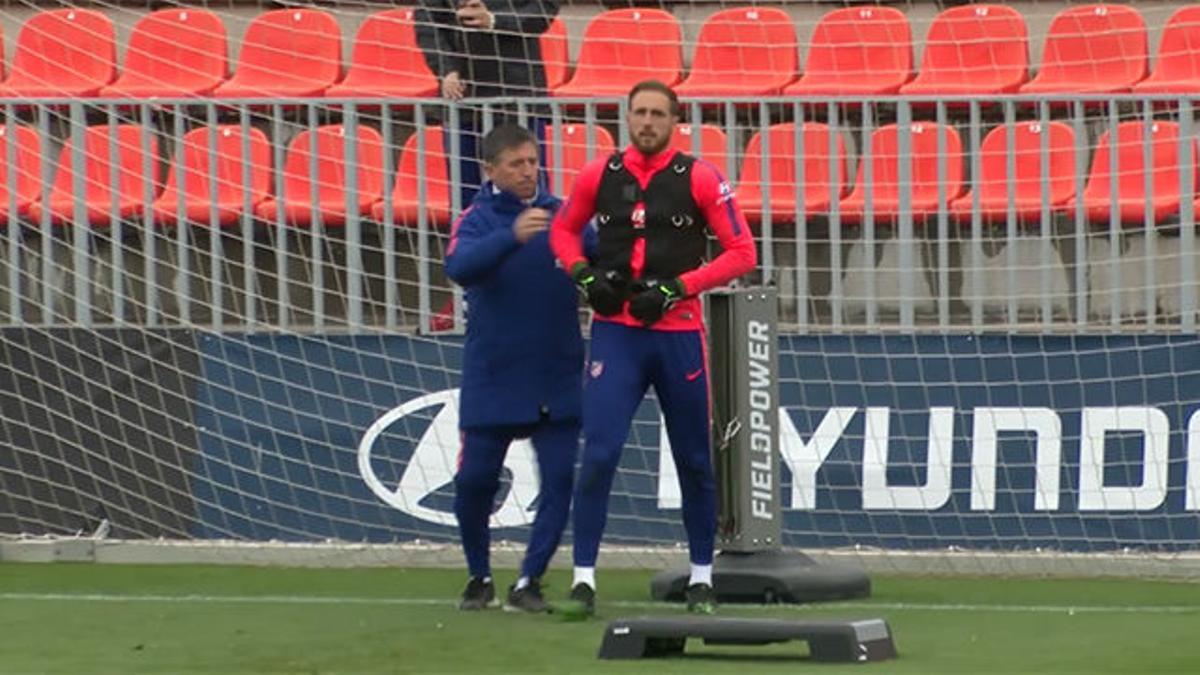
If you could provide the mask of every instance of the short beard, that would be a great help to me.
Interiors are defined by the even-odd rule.
[[[668,135],[659,143],[654,147],[649,149],[645,149],[639,144],[635,136],[634,144],[638,151],[645,156],[649,157],[657,155],[667,148],[670,144],[671,137]]]

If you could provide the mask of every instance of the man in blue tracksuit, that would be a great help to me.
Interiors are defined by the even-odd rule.
[[[537,139],[521,126],[504,125],[495,128],[483,139],[482,156],[487,180],[453,228],[445,262],[447,275],[466,289],[467,325],[459,414],[462,443],[455,483],[455,509],[470,576],[460,607],[481,610],[496,599],[489,563],[489,522],[507,449],[514,439],[530,438],[536,454],[540,478],[540,500],[520,576],[509,592],[505,607],[527,611],[547,611],[539,581],[559,543],[569,512],[580,426],[584,347],[580,331],[576,287],[556,266],[548,242],[548,226],[561,201],[540,188]]]

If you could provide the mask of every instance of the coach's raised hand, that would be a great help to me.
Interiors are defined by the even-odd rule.
[[[514,238],[523,245],[537,234],[547,230],[552,219],[552,213],[546,209],[538,208],[528,208],[519,215],[513,225]]]

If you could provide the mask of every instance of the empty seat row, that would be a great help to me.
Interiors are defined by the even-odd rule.
[[[805,64],[800,68],[795,30],[790,18],[782,9],[758,7],[725,9],[710,16],[700,28],[690,72],[683,78],[679,24],[665,11],[635,9],[610,11],[595,18],[587,28],[574,76],[552,92],[562,96],[620,95],[638,80],[654,77],[675,85],[680,96],[774,95],[817,96],[866,96],[891,94],[948,97],[1005,94],[1200,93],[1200,5],[1178,9],[1166,22],[1154,73],[1149,71],[1147,26],[1137,9],[1129,5],[1097,4],[1065,8],[1051,20],[1045,40],[1042,63],[1035,76],[1029,79],[1028,30],[1023,16],[1010,5],[973,4],[946,9],[936,16],[928,30],[919,71],[914,76],[912,33],[906,14],[892,7],[864,6],[839,9],[826,13],[814,27]]]
[[[676,86],[682,96],[964,95],[1140,92],[1150,94],[1200,92],[1200,5],[1176,10],[1164,28],[1155,70],[1149,71],[1146,22],[1133,6],[1102,4],[1068,7],[1051,20],[1038,73],[1030,80],[1026,24],[1020,12],[1006,5],[955,6],[940,13],[929,27],[919,71],[914,78],[911,27],[904,13],[891,7],[852,7],[830,11],[815,26],[802,69],[793,20],[780,8],[748,7],[717,10],[700,28],[689,73],[683,76],[681,25],[669,12],[655,9],[620,9],[600,13],[588,23],[573,74],[568,61],[567,32],[561,19],[555,19],[541,40],[551,92],[562,97],[620,96],[636,81],[654,77]],[[0,87],[3,97],[99,96],[108,97],[431,97],[439,86],[416,43],[412,8],[391,9],[368,16],[354,39],[350,66],[342,78],[341,31],[334,15],[315,9],[280,9],[257,16],[246,29],[235,73],[228,77],[226,28],[218,14],[199,8],[168,8],[145,15],[132,29],[122,72],[117,76],[114,24],[103,14],[90,10],[68,8],[39,13],[21,27],[11,71]]]
[[[860,224],[870,207],[873,219],[895,222],[906,207],[918,224],[944,210],[965,226],[978,214],[984,225],[1007,223],[1011,193],[1013,214],[1022,228],[1038,228],[1043,207],[1052,213],[1073,213],[1081,202],[1089,222],[1106,226],[1113,216],[1112,153],[1116,153],[1117,172],[1116,217],[1125,227],[1140,227],[1146,222],[1163,223],[1179,213],[1181,194],[1180,134],[1177,123],[1132,121],[1119,124],[1115,143],[1107,130],[1097,143],[1089,168],[1076,166],[1076,137],[1072,127],[1061,122],[1025,122],[993,128],[983,139],[979,150],[979,196],[969,190],[971,183],[965,180],[962,139],[953,127],[920,122],[910,125],[906,154],[900,151],[901,128],[893,123],[877,129],[871,136],[871,192],[868,200],[865,162],[860,161],[854,183],[846,182],[846,150],[839,134],[832,153],[828,126],[809,122],[803,125],[803,194],[805,215],[829,214],[835,199],[842,223]],[[766,135],[770,146],[770,191],[763,195],[761,136],[755,136],[748,147],[738,189],[740,201],[751,220],[764,218],[760,205],[769,205],[773,222],[794,222],[798,208],[796,195],[795,126],[789,123],[771,126]],[[899,175],[902,156],[908,156],[910,189],[902,196]],[[1075,194],[1079,171],[1087,171],[1083,194]],[[1192,162],[1199,157],[1193,140]],[[833,171],[841,172],[831,189]],[[1150,165],[1144,159],[1149,145]],[[1010,156],[1014,169],[1010,179]]]
[[[913,122],[906,135],[893,123],[871,134],[869,198],[866,161],[859,161],[855,181],[848,181],[848,153],[842,136],[821,123],[779,124],[751,137],[742,162],[737,194],[749,221],[793,222],[798,218],[832,213],[835,202],[841,222],[854,226],[869,214],[878,222],[895,222],[907,208],[917,225],[944,210],[965,225],[977,214],[985,224],[1006,223],[1010,207],[1021,226],[1037,228],[1043,208],[1055,213],[1073,212],[1081,203],[1088,220],[1103,227],[1114,217],[1126,226],[1165,222],[1179,213],[1181,197],[1180,131],[1174,122],[1128,122],[1118,124],[1115,144],[1107,131],[1096,145],[1083,193],[1076,195],[1076,140],[1073,128],[1060,122],[1027,122],[994,128],[983,139],[979,152],[979,193],[976,198],[965,179],[961,137],[953,127]],[[182,137],[183,160],[172,162],[164,185],[145,173],[144,155],[158,157],[157,136],[127,123],[112,133],[108,124],[84,130],[86,221],[98,225],[143,215],[146,185],[154,185],[154,219],[167,225],[185,221],[226,226],[236,223],[249,206],[252,216],[306,226],[316,221],[332,227],[345,224],[347,203],[345,126],[332,124],[301,132],[289,144],[282,173],[283,200],[273,200],[272,148],[265,134],[254,128],[245,139],[239,125],[196,128]],[[17,124],[13,140],[0,125],[0,158],[14,153],[15,176],[0,170],[0,222],[6,221],[11,189],[17,216],[40,222],[45,208],[54,223],[78,222],[72,165],[75,149],[70,139],[63,145],[48,202],[40,203],[43,148],[35,130]],[[390,196],[391,218],[399,224],[417,224],[422,208],[431,226],[445,228],[451,220],[451,194],[441,126],[424,130],[424,163],[419,149],[420,135],[411,135],[402,147]],[[565,125],[547,129],[548,168],[554,190],[568,195],[577,172],[589,158],[614,150],[612,136],[601,127],[594,128],[590,153],[582,125]],[[358,125],[355,146],[357,215],[387,220],[383,166],[385,147],[378,130]],[[672,144],[723,166],[724,135],[717,127],[678,126]],[[910,189],[901,195],[900,156],[908,156]],[[1115,145],[1118,197],[1113,199],[1111,174]],[[118,158],[115,197],[110,155],[114,150]],[[216,176],[216,200],[210,199],[211,177]],[[803,146],[802,162],[795,162],[797,141]],[[763,173],[764,142],[767,146],[767,174]],[[908,136],[908,149],[901,153],[901,137]],[[210,154],[217,157],[216,169],[210,168]]]
[[[346,127],[334,124],[300,132],[287,146],[283,169],[283,200],[271,198],[275,188],[271,142],[262,131],[252,127],[247,137],[237,124],[195,128],[181,139],[183,162],[172,161],[165,182],[145,172],[143,156],[159,157],[159,143],[156,134],[135,124],[98,125],[85,128],[81,153],[86,159],[83,219],[95,226],[144,215],[146,186],[152,186],[154,221],[169,225],[183,221],[232,226],[246,213],[265,220],[277,220],[281,213],[285,222],[302,227],[315,222],[337,227],[345,224],[347,191]],[[54,224],[78,222],[72,165],[77,150],[69,137],[61,149],[48,200],[41,202],[43,144],[34,128],[14,124],[12,140],[8,136],[9,127],[0,125],[0,159],[12,150],[14,171],[0,161],[0,227],[9,220],[9,200],[16,204],[15,216],[40,223],[45,212]],[[421,168],[418,134],[410,135],[401,150],[391,197],[392,219],[399,224],[417,225],[422,202],[418,200],[420,183],[425,185],[425,213],[431,225],[446,228],[451,218],[449,181],[441,127],[433,126],[424,130],[425,162]],[[377,129],[358,125],[354,144],[358,215],[385,221],[383,140]],[[568,192],[575,176],[588,158],[585,129],[577,124],[547,128],[547,143],[561,145],[562,169],[555,168],[554,153],[548,152],[548,170]],[[613,139],[602,127],[594,130],[597,149],[608,151],[614,147]],[[210,166],[210,156],[216,156],[216,168]],[[216,198],[211,198],[214,177]]]

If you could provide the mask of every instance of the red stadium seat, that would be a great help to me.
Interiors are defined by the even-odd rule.
[[[1061,122],[1050,122],[1044,126],[1038,122],[1020,122],[1012,130],[1014,136],[1013,157],[1016,169],[1013,178],[1015,212],[1019,223],[1038,228],[1042,209],[1042,138],[1047,133],[1049,175],[1045,177],[1049,186],[1049,205],[1052,211],[1063,211],[1074,196],[1076,173],[1074,156],[1075,148],[1075,134],[1071,127]],[[1001,125],[990,131],[980,145],[979,209],[983,223],[1006,223],[1009,199],[1008,174],[1008,127]],[[953,214],[965,225],[971,223],[974,193],[969,192],[952,203]]]
[[[447,157],[444,151],[444,140],[442,126],[426,127],[424,134],[424,160],[425,210],[427,220],[431,227],[448,228],[450,221],[451,199]],[[417,227],[421,204],[418,200],[418,169],[422,157],[418,150],[418,135],[414,133],[406,140],[400,155],[392,197],[393,223]],[[380,201],[372,207],[372,217],[382,223],[385,219],[384,202]]]
[[[708,18],[700,28],[689,75],[675,90],[682,97],[758,96],[779,94],[784,87],[796,79],[798,55],[797,39],[792,19],[782,9],[770,7],[743,7],[718,11]]]
[[[251,129],[247,138],[249,149],[249,176],[243,177],[243,135],[238,124],[216,127],[216,165],[215,174],[217,197],[215,202],[210,200],[210,138],[210,127],[201,127],[188,132],[183,139],[183,164],[186,170],[183,197],[184,221],[225,227],[235,225],[244,213],[245,197],[249,193],[250,212],[269,196],[271,187],[271,145],[262,130]],[[177,224],[181,199],[178,182],[178,156],[171,164],[163,193],[155,201],[153,210],[155,222],[167,225]],[[216,206],[216,223],[211,222],[213,206]]]
[[[546,77],[548,91],[552,92],[567,81],[569,72],[569,46],[566,26],[561,17],[555,17],[546,32],[541,35],[540,44]]]
[[[38,199],[42,187],[41,170],[41,144],[37,132],[28,126],[20,125],[13,125],[13,152],[15,163],[15,175],[10,175],[7,161],[10,139],[7,126],[0,123],[0,227],[6,227],[9,216],[9,199],[15,197],[16,216],[28,216],[30,206]],[[15,185],[15,196],[10,188]]]
[[[1200,91],[1200,4],[1178,9],[1168,20],[1162,33],[1154,70],[1147,79],[1135,85],[1133,89],[1135,93],[1156,94],[1164,93],[1193,94]]]
[[[231,79],[217,88],[214,95],[225,98],[282,97],[319,96],[337,81],[341,73],[341,39],[339,26],[333,16],[323,11],[308,9],[280,9],[261,14],[251,22],[243,36],[238,68]]]
[[[305,130],[293,139],[288,149],[283,172],[283,217],[288,224],[304,227],[319,224],[336,227],[344,225],[347,217],[346,194],[345,128],[341,125],[326,125],[314,130]],[[379,132],[370,127],[358,125],[356,138],[357,194],[352,196],[360,215],[369,215],[371,206],[382,197],[383,186],[382,168],[383,160],[383,145]],[[264,220],[277,221],[280,196],[263,201],[257,208],[257,215]],[[315,140],[318,173],[315,177],[310,174],[310,158]],[[316,212],[312,209],[315,200]]]
[[[129,37],[123,71],[118,79],[99,93],[106,97],[138,98],[208,96],[227,78],[227,40],[225,25],[215,13],[199,8],[173,8],[150,13],[136,23]]]
[[[1155,121],[1150,126],[1151,139],[1146,138],[1146,130],[1143,121],[1130,121],[1118,125],[1117,134],[1118,189],[1116,203],[1120,222],[1127,227],[1139,227],[1144,224],[1148,200],[1153,200],[1152,212],[1153,222],[1160,223],[1177,214],[1181,198],[1180,191],[1179,130],[1175,122]],[[1082,198],[1088,219],[1096,225],[1105,226],[1109,223],[1113,197],[1110,188],[1110,157],[1112,150],[1111,133],[1105,132],[1098,142]],[[1143,154],[1145,142],[1151,143],[1152,196],[1145,193],[1146,167]],[[1198,156],[1193,147],[1193,158]]]
[[[980,4],[955,7],[941,12],[933,21],[927,34],[919,73],[915,79],[900,89],[901,94],[919,96],[945,96],[1013,93],[1027,80],[1029,64],[1026,23],[1020,12],[1008,6]]]
[[[112,22],[104,15],[96,11],[79,9],[61,9],[42,12],[31,17],[24,25],[19,33],[9,78],[0,86],[0,95],[7,97],[75,97],[94,96],[115,78],[115,34]]]
[[[964,189],[962,144],[957,131],[951,126],[944,127],[945,154],[938,153],[938,124],[924,122],[913,122],[909,131],[910,186],[909,190],[911,213],[917,226],[920,219],[937,213],[939,209],[938,194],[940,185],[944,185],[945,203],[949,203],[961,195]],[[900,127],[894,123],[878,128],[872,135],[871,158],[873,172],[872,203],[873,216],[878,220],[893,221],[901,216],[899,175],[900,161]],[[840,204],[842,222],[848,224],[860,223],[865,215],[865,162],[860,160],[853,190]],[[945,176],[941,182],[938,177],[938,159],[943,157],[945,164]]]
[[[750,139],[742,165],[737,193],[738,201],[750,223],[762,223],[766,204],[770,205],[770,218],[772,222],[795,222],[797,218],[797,176],[795,159],[796,131],[793,122],[771,125],[767,133],[769,155],[770,181],[769,189],[764,192],[764,176],[762,171],[763,133],[757,133]],[[831,201],[831,160],[829,127],[821,123],[808,122],[803,124],[801,131],[803,144],[803,176],[804,216],[829,212]],[[846,147],[843,136],[837,133],[833,160],[839,186],[836,196],[839,200],[849,188]]]
[[[359,29],[354,42],[350,65],[344,81],[329,88],[324,94],[328,97],[387,97],[412,98],[437,96],[439,89],[437,78],[429,68],[416,41],[412,8],[402,8],[379,12],[368,17]]]
[[[800,80],[784,89],[784,94],[798,96],[895,94],[912,76],[912,45],[910,24],[903,12],[891,7],[865,6],[834,10],[823,16],[814,29],[804,73]]]
[[[40,221],[44,211],[48,210],[52,224],[60,224],[75,222],[75,200],[81,197],[85,202],[87,222],[95,226],[111,225],[111,216],[115,206],[118,217],[123,220],[140,216],[144,213],[146,180],[153,181],[155,194],[159,187],[156,175],[147,176],[143,170],[142,127],[130,124],[120,125],[114,128],[118,161],[116,168],[110,162],[110,125],[105,124],[88,127],[84,131],[83,155],[85,159],[84,194],[77,195],[74,184],[73,157],[74,144],[68,136],[59,155],[58,166],[48,203],[36,202],[29,207],[29,218],[36,222]],[[151,130],[147,130],[148,153],[155,159],[158,155],[156,134]],[[118,171],[116,203],[112,200],[112,172]]]
[[[615,144],[611,135],[607,130],[599,126],[593,127],[593,135],[594,149],[592,153],[588,152],[586,127],[582,124],[565,124],[559,129],[549,124],[546,128],[546,168],[551,191],[564,197],[569,196],[576,176],[587,163],[596,157],[609,155],[615,151]],[[558,169],[555,162],[555,144],[561,144],[562,162],[562,170]],[[556,180],[560,176],[562,183],[561,191],[556,189]]]
[[[695,125],[681,123],[676,125],[671,141],[671,146],[681,151],[700,158],[709,163],[713,164],[722,174],[726,173],[727,136],[719,126],[708,124],[701,124],[698,129]],[[697,135],[699,145],[696,151]]]
[[[585,30],[583,41],[573,78],[553,92],[558,97],[624,97],[635,83],[648,79],[656,79],[672,86],[679,83],[682,69],[681,30],[677,20],[665,10],[639,8],[613,10],[602,13],[593,18]]]
[[[1102,93],[1127,92],[1147,75],[1147,31],[1143,18],[1135,8],[1123,5],[1099,4],[1070,7],[1061,11],[1052,19],[1045,41],[1041,68],[1033,79],[1020,88],[1020,93]]]

